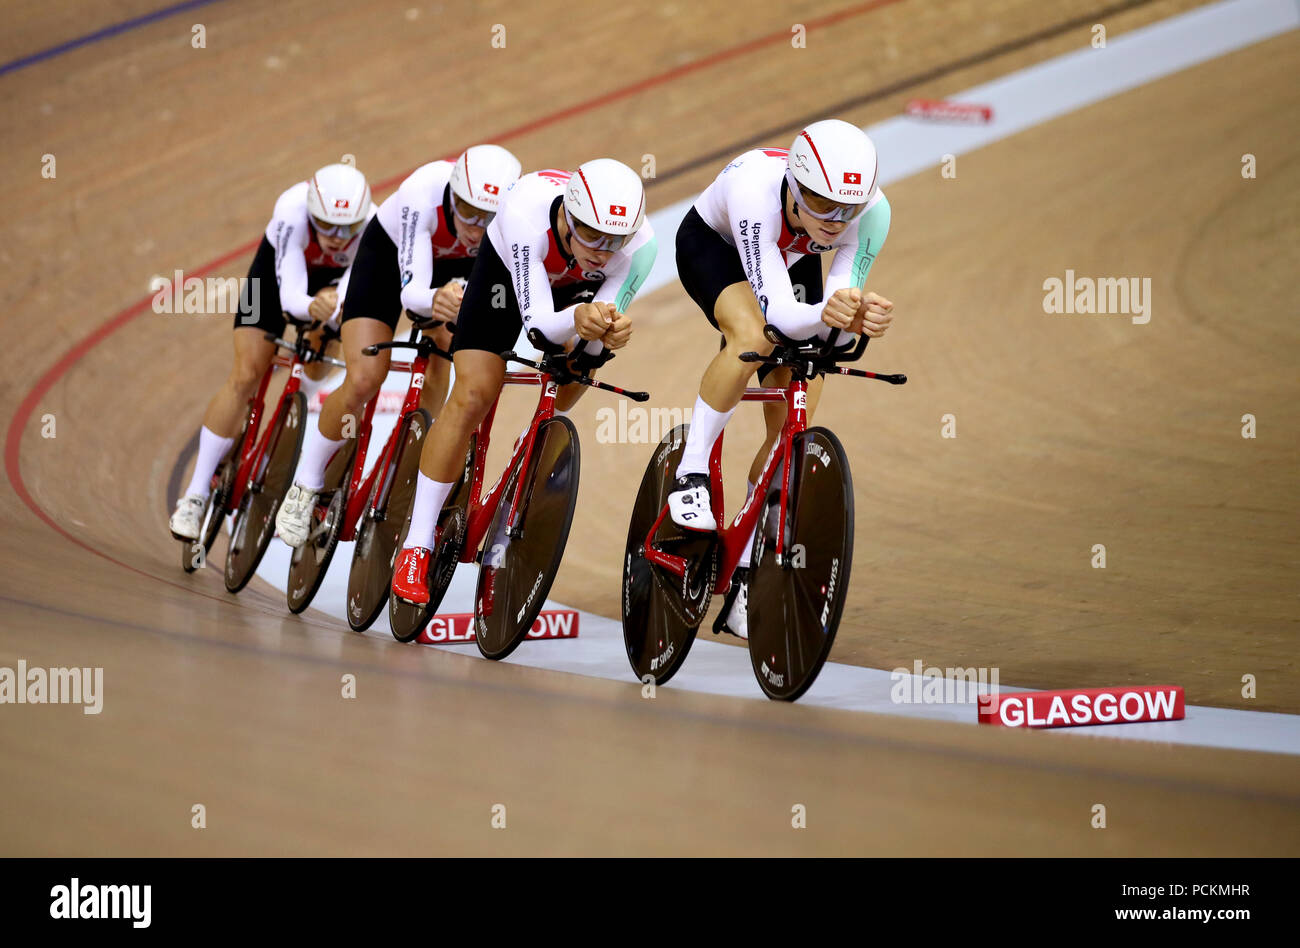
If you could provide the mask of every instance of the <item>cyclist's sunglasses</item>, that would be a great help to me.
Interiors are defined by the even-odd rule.
[[[311,223],[319,235],[330,237],[351,237],[359,233],[365,224],[364,220],[348,224],[332,225],[312,216]]]
[[[626,245],[631,239],[632,235],[616,235],[597,232],[598,236],[595,240],[585,239],[578,230],[579,227],[586,227],[586,224],[578,224],[572,217],[566,205],[564,211],[565,217],[571,236],[587,249],[604,252],[609,251],[617,251]]]
[[[474,207],[462,201],[456,196],[452,194],[452,201],[453,213],[457,221],[466,226],[474,226],[487,227],[495,217],[495,211],[485,211]]]
[[[827,222],[848,222],[856,218],[865,208],[866,204],[844,204],[824,198],[819,195],[814,196],[818,201],[831,207],[829,211],[819,212],[810,207],[807,198],[788,168],[785,173],[787,183],[795,197],[800,215],[805,213],[816,220]]]

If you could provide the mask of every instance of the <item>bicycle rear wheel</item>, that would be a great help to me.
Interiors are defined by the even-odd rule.
[[[409,516],[415,492],[423,442],[432,421],[427,410],[419,409],[402,420],[403,429],[397,437],[394,459],[384,477],[376,476],[358,529],[350,573],[347,600],[347,614],[350,627],[359,632],[368,629],[385,607],[391,588],[400,532]],[[375,502],[382,494],[389,479],[392,485],[381,509],[374,509]]]
[[[649,678],[659,685],[670,680],[685,660],[709,603],[716,577],[717,549],[716,534],[683,530],[666,517],[651,542],[656,549],[686,558],[691,564],[683,578],[650,563],[645,556],[644,541],[665,507],[690,426],[681,424],[664,436],[648,464],[635,501],[625,549],[621,603],[623,634],[629,661],[639,681]]]
[[[430,600],[425,606],[418,606],[389,595],[389,620],[392,633],[397,640],[403,642],[413,641],[427,625],[437,610],[453,577],[465,543],[471,497],[477,438],[477,433],[471,437],[460,477],[439,514],[438,528],[441,539],[429,569]],[[396,550],[404,549],[409,529],[412,504],[408,505]],[[391,566],[387,578],[391,585],[393,575]]]
[[[312,529],[305,543],[294,551],[290,563],[286,595],[289,608],[295,614],[303,612],[311,603],[326,575],[342,531],[350,490],[351,470],[359,439],[351,438],[335,453],[326,470],[323,489],[312,517]],[[326,505],[322,513],[321,503]]]
[[[812,428],[796,436],[792,444],[793,474],[786,513],[787,555],[778,565],[776,539],[786,461],[778,467],[763,503],[753,548],[748,603],[748,645],[754,674],[769,699],[792,701],[798,698],[813,684],[831,649],[842,613],[850,575],[854,526],[853,488],[848,462],[838,438],[826,428]]]
[[[508,656],[523,640],[541,610],[558,571],[571,526],[578,490],[580,467],[580,451],[576,430],[568,417],[556,416],[543,423],[538,430],[528,471],[523,471],[522,457],[513,468],[485,537],[475,603],[475,640],[482,655],[497,661]],[[522,510],[517,535],[511,537],[507,527],[512,502],[518,491]]]
[[[247,432],[248,422],[247,416],[240,434],[233,443],[216,470],[211,491],[201,521],[200,540],[196,542],[182,542],[182,567],[187,574],[193,572],[201,565],[206,565],[208,555],[226,519],[226,505],[231,495],[234,479],[238,469],[244,438]]]
[[[234,514],[224,572],[225,584],[228,591],[236,593],[243,589],[253,576],[273,537],[275,514],[290,486],[301,448],[305,430],[304,420],[307,416],[306,396],[298,391],[289,399],[274,431],[270,432],[270,442],[260,471],[253,471],[239,507]]]

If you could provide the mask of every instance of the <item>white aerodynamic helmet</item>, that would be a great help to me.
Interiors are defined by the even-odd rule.
[[[449,182],[453,193],[463,202],[478,210],[494,214],[498,209],[501,196],[520,175],[522,169],[520,161],[509,151],[502,147],[490,144],[482,144],[470,147],[457,158]]]
[[[366,177],[353,166],[344,164],[330,164],[319,169],[308,182],[307,206],[309,214],[319,222],[332,226],[327,229],[355,232],[366,219],[371,207],[371,193]]]
[[[645,222],[645,194],[640,176],[629,167],[613,159],[599,158],[582,163],[569,179],[564,196],[564,208],[576,220],[602,233],[630,239]]]
[[[801,213],[806,211],[818,219],[830,221],[850,220],[858,215],[877,190],[878,161],[875,147],[866,133],[856,126],[840,120],[830,119],[813,123],[799,133],[788,151],[787,180],[800,204]],[[814,194],[836,204],[829,212],[819,213],[809,208],[803,198],[804,194]]]

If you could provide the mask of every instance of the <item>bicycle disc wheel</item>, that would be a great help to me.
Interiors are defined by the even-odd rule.
[[[668,682],[684,662],[707,608],[716,576],[716,535],[683,530],[666,517],[652,541],[657,549],[687,558],[692,564],[683,578],[652,565],[645,557],[644,542],[666,504],[690,426],[681,424],[664,436],[646,468],[633,508],[625,551],[621,602],[623,635],[629,662],[639,681],[649,678],[657,685]]]
[[[224,570],[225,585],[228,591],[236,593],[243,589],[254,574],[274,535],[274,517],[290,486],[305,433],[306,396],[298,391],[287,403],[276,430],[271,433],[267,453],[262,462],[263,470],[254,472],[232,521],[231,537]]]
[[[475,640],[482,655],[495,661],[507,657],[523,640],[541,610],[559,568],[576,506],[580,469],[580,452],[576,429],[567,417],[555,416],[539,427],[528,472],[519,461],[514,465],[485,537],[475,602]],[[516,537],[509,534],[507,525],[515,493],[519,493],[522,512]]]
[[[351,469],[358,442],[357,438],[351,438],[336,453],[327,468],[320,498],[326,505],[322,516],[319,500],[312,518],[312,529],[305,543],[295,550],[291,558],[287,586],[287,600],[290,610],[295,614],[300,613],[308,607],[323,582],[341,534],[349,496]]]
[[[403,428],[396,441],[395,456],[386,479],[376,476],[358,529],[349,578],[347,612],[350,628],[361,633],[372,624],[387,604],[398,548],[399,533],[409,514],[415,491],[423,442],[431,424],[430,414],[422,408],[402,420]],[[392,483],[382,509],[372,509],[385,487],[384,481],[390,478]]]
[[[201,523],[199,542],[182,542],[182,566],[186,573],[194,572],[201,563],[206,564],[208,555],[225,521],[227,512],[225,508],[232,491],[233,481],[239,466],[240,452],[249,423],[245,417],[244,426],[219,465],[214,475],[215,484],[211,490]]]
[[[471,498],[477,435],[471,436],[460,477],[439,514],[439,530],[442,538],[429,569],[430,600],[426,605],[420,607],[389,595],[389,620],[392,633],[397,640],[403,642],[413,641],[427,625],[439,607],[454,574],[463,549],[468,523],[468,510]],[[409,529],[412,504],[408,506],[396,548],[399,552],[404,546]],[[387,577],[390,584],[394,575],[391,566]]]
[[[812,685],[830,652],[841,617],[850,574],[854,525],[853,489],[848,461],[836,436],[825,428],[812,428],[795,437],[792,446],[794,472],[786,514],[789,556],[783,564],[777,564],[776,534],[780,511],[780,491],[786,463],[779,465],[763,503],[753,548],[748,603],[748,645],[754,673],[764,693],[771,699],[794,701]]]

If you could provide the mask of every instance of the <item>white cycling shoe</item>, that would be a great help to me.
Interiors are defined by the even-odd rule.
[[[747,627],[748,583],[749,585],[748,568],[740,567],[733,574],[731,587],[724,602],[723,608],[714,624],[714,633],[726,632],[734,635],[743,640],[748,638]]]
[[[313,514],[320,492],[295,483],[288,491],[276,514],[275,522],[277,531],[281,539],[290,546],[296,549],[305,544],[311,531]]]
[[[183,542],[193,542],[198,540],[208,502],[207,498],[196,495],[187,495],[180,498],[176,508],[169,520],[169,529],[174,538]]]
[[[678,477],[668,497],[669,510],[672,521],[679,526],[691,530],[707,532],[717,530],[717,525],[712,513],[709,480],[707,474],[691,473]]]

